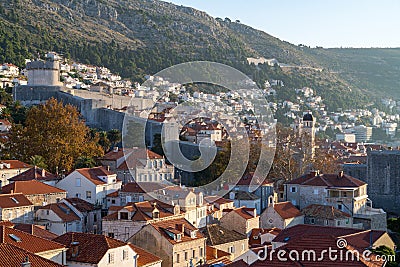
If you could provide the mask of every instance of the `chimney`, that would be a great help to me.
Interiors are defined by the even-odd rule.
[[[315,177],[319,175],[320,174],[319,170],[312,170],[314,171],[310,171],[310,175],[311,177]]]
[[[42,169],[41,176],[44,177],[45,177],[46,174],[45,171],[46,173],[45,169]]]
[[[21,267],[31,267],[31,263],[29,261],[29,256],[26,256],[23,262],[22,261]]]
[[[107,171],[110,171],[110,166],[107,165],[106,167]]]
[[[338,174],[337,178],[339,179],[343,177],[344,176],[344,172],[342,171],[341,170]]]
[[[213,251],[213,255],[216,260],[218,257],[218,249],[213,247],[212,246]]]
[[[71,246],[70,248],[71,252],[71,256],[74,258],[78,256],[79,252],[79,242],[73,241],[75,242],[71,242]]]
[[[119,149],[117,148],[119,147],[113,147],[113,152],[116,153],[117,153]]]
[[[183,223],[175,225],[178,227],[176,227],[178,231],[180,231],[183,235],[184,233],[185,227]]]

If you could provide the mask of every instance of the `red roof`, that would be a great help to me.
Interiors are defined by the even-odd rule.
[[[31,267],[60,267],[64,266],[52,261],[36,255],[18,247],[10,244],[2,243],[4,244],[0,244],[0,267],[12,267],[10,266],[20,267],[24,260],[28,257]]]
[[[28,181],[16,181],[7,185],[3,187],[2,188],[2,192],[5,193],[12,193],[10,192],[18,193],[22,193],[25,195],[49,194],[56,193],[66,193],[66,191],[46,184],[38,181],[36,180],[30,180]]]
[[[11,244],[32,253],[37,253],[54,250],[60,249],[64,249],[64,246],[56,242],[42,238],[38,236],[34,235],[15,229],[4,226],[0,226],[0,243],[4,243]],[[15,236],[18,240],[14,239]]]
[[[127,245],[127,243],[108,237],[104,235],[100,235],[85,233],[69,232],[54,239],[54,241],[58,242],[64,245],[69,248],[71,247],[71,243],[78,242],[78,255],[75,257],[73,257],[71,251],[67,251],[67,260],[85,263],[98,264],[110,248],[111,249],[121,247]]]
[[[57,235],[49,231],[45,230],[43,226],[36,225],[32,224],[19,224],[14,226],[14,229],[16,229],[30,234],[33,235],[49,240],[51,240],[57,237]]]
[[[82,199],[78,198],[67,198],[65,200],[72,204],[75,208],[81,212],[89,212],[95,210],[95,206],[92,204]]]
[[[13,194],[0,194],[0,208],[13,208],[27,206],[31,206],[33,205],[23,194],[19,193],[15,193]]]
[[[329,267],[343,266],[356,267],[358,266],[363,267],[367,266],[374,267],[379,267],[384,266],[385,262],[383,261],[378,261],[375,255],[370,255],[370,261],[368,261],[362,257],[363,250],[358,250],[360,255],[359,260],[356,257],[352,259],[348,252],[357,249],[349,245],[339,248],[338,245],[338,238],[320,233],[322,234],[316,233],[315,234],[303,237],[295,242],[290,242],[283,246],[276,249],[274,254],[268,254],[266,260],[259,260],[249,266],[293,266],[316,267],[326,266]],[[290,259],[289,254],[294,258],[297,256],[291,251],[296,251],[299,256],[299,260],[295,259]],[[308,254],[309,250],[315,252],[315,260],[313,260],[313,254]],[[331,250],[336,250],[331,254],[326,252]],[[278,251],[285,251],[285,255],[283,255]],[[288,259],[285,261],[277,257]],[[268,256],[272,255],[272,259]],[[332,258],[336,255],[336,259]],[[304,254],[304,260],[302,258]]]
[[[85,177],[90,181],[96,185],[106,184],[106,182],[105,182],[98,177],[104,176],[113,175],[113,173],[109,171],[105,168],[102,166],[99,167],[89,168],[76,169],[78,170],[75,170]]]
[[[0,165],[1,163],[6,164],[10,164],[10,168],[8,168],[5,166],[3,166],[3,169],[23,169],[33,167],[30,165],[25,163],[18,160],[0,160]]]
[[[132,244],[129,244],[129,245],[138,255],[137,261],[138,267],[145,267],[162,261],[163,260],[159,257],[137,246]]]
[[[41,168],[39,168],[35,166],[35,167],[29,169],[9,179],[9,181],[21,181],[32,180],[47,181],[58,180],[57,176]]]
[[[257,217],[255,209],[253,208],[240,207],[240,208],[233,209],[231,212],[234,212],[243,218],[247,220]]]
[[[287,201],[288,202],[284,202],[274,203],[274,209],[279,215],[282,219],[287,219],[296,217],[303,216],[299,209],[296,208],[291,202]]]
[[[275,236],[277,236],[282,230],[278,228],[253,228],[249,236],[249,245],[252,246],[260,246],[265,244],[261,244],[261,238],[259,238],[263,235],[269,234]]]
[[[254,172],[250,172],[243,175],[240,180],[235,184],[238,185],[269,185],[274,183],[266,178],[268,177],[262,178],[255,176],[254,177]]]
[[[154,223],[150,223],[150,226],[154,227],[159,233],[171,243],[173,244],[189,242],[193,240],[201,239],[202,238],[206,239],[205,238],[202,233],[199,232],[197,228],[190,224],[187,220],[183,218],[178,218],[180,219],[174,219],[156,222]],[[174,234],[182,233],[182,229],[181,231],[182,226],[183,226],[185,230],[184,231],[180,241],[174,240],[168,233],[168,232]],[[192,238],[188,233],[187,235],[187,231],[196,231],[196,233],[195,238]]]
[[[326,174],[310,173],[290,181],[286,184],[294,184],[312,186],[316,186],[337,187],[341,188],[346,187],[359,187],[365,185],[366,183],[360,180],[346,174]]]
[[[306,207],[302,210],[302,213],[306,216],[325,219],[331,220],[351,217],[351,215],[335,208],[333,207],[334,206],[313,204]]]
[[[231,254],[216,248],[210,246],[206,246],[206,260],[207,264],[219,263],[220,262],[224,263],[226,266],[226,264],[230,264],[231,262],[230,258]]]
[[[63,203],[59,202],[61,203],[57,203],[49,204],[40,208],[41,209],[52,210],[62,221],[66,222],[79,221],[80,219],[73,211],[73,210]]]

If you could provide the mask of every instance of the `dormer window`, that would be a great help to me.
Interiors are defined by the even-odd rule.
[[[128,212],[122,212],[118,213],[120,214],[120,219],[123,220],[128,220]]]
[[[153,211],[153,219],[159,219],[159,211]]]

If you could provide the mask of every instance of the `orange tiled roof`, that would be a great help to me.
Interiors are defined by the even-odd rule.
[[[312,204],[302,209],[302,213],[306,216],[334,220],[332,219],[337,219],[342,218],[340,219],[352,217],[351,216],[351,215],[333,207],[334,206],[324,205]]]
[[[33,235],[49,240],[51,240],[57,237],[57,235],[49,231],[45,230],[43,226],[36,225],[32,224],[18,224],[14,226],[14,229],[16,229],[27,233]]]
[[[10,244],[2,243],[4,244],[0,244],[0,267],[12,267],[10,266],[20,267],[22,263],[28,257],[31,267],[60,267],[64,266],[52,261],[36,255],[18,247]]]
[[[22,193],[25,195],[47,194],[56,193],[66,193],[66,191],[46,184],[38,181],[36,180],[31,180],[27,181],[16,181],[7,185],[2,188],[2,192],[5,193],[12,193],[10,192],[18,193]]]
[[[204,238],[203,234],[199,233],[197,228],[190,224],[187,220],[183,218],[178,218],[180,219],[174,219],[156,222],[149,224],[153,227],[160,233],[162,237],[166,238],[170,243],[174,244],[188,242],[199,239]],[[175,234],[178,233],[182,233],[182,230],[180,229],[183,224],[185,231],[180,241],[175,240],[167,233],[170,232]],[[191,238],[191,236],[187,234],[188,229],[190,231],[197,231],[196,234],[195,238]]]
[[[51,210],[61,219],[65,222],[68,222],[80,220],[80,219],[68,206],[63,203],[53,203],[42,207],[39,209],[46,209]]]
[[[130,247],[138,254],[138,258],[137,261],[138,267],[145,267],[162,261],[163,260],[159,257],[137,246],[132,244],[129,244]]]
[[[41,168],[35,166],[9,179],[9,181],[23,181],[32,180],[47,181],[58,180],[57,176]]]
[[[0,165],[1,163],[10,164],[10,168],[6,168],[9,169],[19,169],[28,168],[32,167],[32,166],[21,161],[17,160],[0,160]],[[7,167],[3,166],[3,170],[4,169]]]
[[[284,202],[274,203],[274,209],[279,215],[282,219],[285,219],[297,217],[304,215],[300,212],[300,210],[295,207],[291,202],[287,201],[288,202]]]
[[[96,185],[99,185],[107,183],[97,177],[102,176],[114,175],[113,174],[113,173],[109,171],[105,168],[102,165],[101,167],[87,168],[77,169],[78,172],[85,177],[90,181]]]
[[[3,226],[0,226],[0,243],[4,243],[11,244],[32,253],[37,253],[59,249],[63,249],[64,247],[62,244],[49,240],[15,229]],[[14,240],[13,238],[15,236],[20,240]]]
[[[16,193],[12,194],[0,194],[0,208],[13,208],[18,207],[29,206],[34,205],[21,193]]]
[[[72,242],[78,242],[78,255],[74,258],[69,250],[67,253],[67,260],[85,263],[97,264],[102,259],[109,249],[115,248],[127,245],[127,243],[108,237],[103,235],[99,235],[86,233],[69,232],[54,239],[54,241],[58,242],[70,248]]]
[[[313,175],[311,172],[288,182],[287,184],[295,184],[311,186],[315,186],[338,187],[357,187],[365,185],[366,183],[362,181],[348,175],[344,174],[341,176],[338,174],[319,174]]]
[[[226,252],[210,246],[206,246],[206,260],[207,264],[219,263],[220,262],[224,263],[225,265],[231,263],[230,259],[231,254],[230,254]]]
[[[81,212],[87,212],[95,210],[95,206],[92,204],[82,199],[78,198],[67,198],[65,200],[72,204],[75,208]]]

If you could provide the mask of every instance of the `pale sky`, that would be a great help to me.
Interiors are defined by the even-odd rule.
[[[212,16],[223,18],[227,17],[233,20],[239,20],[243,23],[266,32],[280,39],[297,45],[302,44],[313,47],[317,46],[330,47],[400,47],[400,0],[395,0],[166,0],[179,5],[189,6],[206,12]]]

